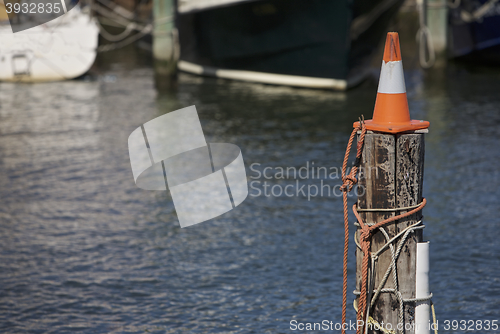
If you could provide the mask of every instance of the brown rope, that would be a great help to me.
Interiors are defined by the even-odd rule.
[[[342,312],[342,324],[346,324],[347,294],[347,259],[348,251],[349,229],[348,217],[347,194],[357,182],[356,177],[363,149],[366,130],[363,120],[360,120],[358,127],[353,130],[350,136],[343,162],[342,171],[342,176],[343,184],[341,188],[343,192],[344,224],[345,231],[344,240],[343,275]],[[361,248],[363,252],[362,269],[362,279],[357,314],[357,321],[361,320],[362,326],[357,327],[357,334],[362,334],[364,327],[364,315],[366,314],[367,294],[368,267],[370,255],[372,233],[377,229],[389,223],[409,216],[421,210],[426,204],[426,200],[424,197],[421,204],[417,207],[407,212],[384,220],[371,226],[364,223],[356,209],[356,203],[353,207],[353,211],[361,227],[360,238]],[[361,130],[361,133],[357,145],[356,162],[348,175],[346,175],[347,164],[355,134]],[[344,326],[342,326],[342,334],[345,334]]]
[[[357,175],[359,161],[360,161],[363,148],[364,139],[366,132],[366,128],[363,121],[361,121],[359,126],[353,130],[350,136],[343,162],[342,171],[342,179],[343,183],[342,187],[343,195],[344,219],[344,227],[345,231],[344,240],[343,273],[342,309],[342,324],[346,324],[347,294],[347,261],[348,255],[349,233],[348,212],[347,193],[352,190],[353,186],[357,183],[356,175]],[[353,167],[348,175],[346,175],[347,164],[353,141],[356,134],[361,129],[361,133],[359,141],[357,145],[356,163]],[[342,334],[345,334],[344,326],[342,326]]]

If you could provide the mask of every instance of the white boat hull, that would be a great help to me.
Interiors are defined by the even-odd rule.
[[[77,6],[64,15],[45,24],[26,30],[14,33],[9,25],[0,26],[0,81],[29,82],[37,82],[63,80],[75,78],[87,72],[95,61],[99,30],[94,20]]]

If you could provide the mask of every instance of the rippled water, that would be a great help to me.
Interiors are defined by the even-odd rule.
[[[340,167],[351,124],[361,113],[371,117],[377,84],[375,79],[345,93],[268,86],[180,75],[176,88],[159,94],[155,88],[152,67],[138,56],[124,56],[120,52],[100,57],[91,79],[41,84],[0,84],[0,333],[288,333],[291,318],[303,322],[340,321],[343,223],[340,197],[251,196],[243,204],[223,216],[189,228],[180,229],[169,193],[140,190],[133,182],[127,147],[127,136],[141,124],[160,115],[190,105],[196,105],[208,142],[229,142],[241,147],[249,179],[256,176],[254,169],[294,166],[299,168],[313,162],[317,166]],[[499,243],[500,161],[500,70],[454,66],[432,75],[416,71],[405,72],[412,116],[432,121],[430,132],[426,137],[426,163],[424,193],[430,204],[425,208],[425,238],[431,241],[431,287],[439,320],[500,320],[500,247]],[[350,251],[350,291],[354,290],[354,251]],[[306,180],[304,184],[319,184],[317,180]],[[290,181],[270,180],[272,185]],[[354,319],[354,312],[349,309],[348,318]],[[335,178],[329,184],[340,184]]]

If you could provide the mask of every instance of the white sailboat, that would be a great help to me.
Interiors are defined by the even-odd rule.
[[[13,33],[8,20],[5,16],[0,24],[0,81],[29,82],[38,82],[71,79],[79,76],[87,72],[94,62],[97,50],[99,30],[94,18],[90,17],[89,8],[82,8],[77,5],[65,14],[41,25],[25,30]]]

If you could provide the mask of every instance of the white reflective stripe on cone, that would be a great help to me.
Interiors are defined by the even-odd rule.
[[[382,61],[382,65],[378,89],[378,93],[397,94],[402,93],[406,93],[402,61],[390,61],[388,62]]]

